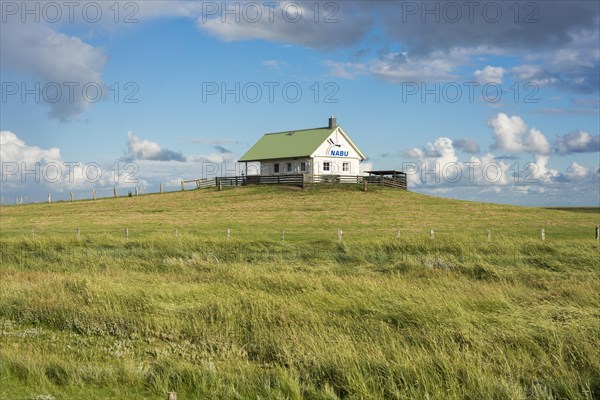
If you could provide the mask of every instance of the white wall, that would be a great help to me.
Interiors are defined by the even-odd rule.
[[[295,159],[284,159],[272,160],[261,162],[261,175],[279,175],[290,174],[311,173],[312,167],[312,161],[308,158],[297,158]],[[301,162],[306,162],[306,171],[302,172],[301,169]],[[274,173],[274,165],[278,163],[279,165],[279,173]],[[290,172],[287,171],[287,166],[288,162],[292,164],[292,171]]]
[[[359,168],[361,156],[344,136],[339,129],[334,130],[327,140],[319,146],[312,156],[314,161],[313,166],[313,174],[318,175],[325,174],[348,175],[357,175],[360,173]],[[326,162],[330,162],[330,171],[325,171],[323,167]],[[343,171],[344,162],[349,164],[349,171]]]
[[[343,175],[359,175],[359,168],[360,162],[358,158],[336,157],[315,157],[314,160],[312,173],[316,175],[328,174]],[[343,167],[344,163],[348,163],[349,171],[343,171]],[[324,163],[329,162],[329,171],[324,170]]]

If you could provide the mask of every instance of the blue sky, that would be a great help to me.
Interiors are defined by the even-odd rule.
[[[471,10],[468,2],[361,1],[327,2],[219,2],[178,1],[118,2],[119,14],[116,23],[114,2],[75,2],[72,19],[64,3],[29,2],[29,14],[21,2],[2,2],[0,65],[2,88],[1,119],[2,195],[11,203],[16,196],[28,195],[31,200],[44,200],[49,192],[59,199],[74,191],[78,197],[90,197],[91,187],[108,194],[116,185],[124,192],[137,185],[156,192],[160,183],[175,189],[179,180],[203,177],[210,162],[232,171],[236,160],[265,132],[324,126],[331,113],[368,158],[364,168],[408,169],[411,190],[447,197],[528,205],[598,205],[600,201],[599,79],[600,73],[599,3],[595,2],[481,2]],[[50,166],[60,166],[60,178],[52,179]],[[97,101],[81,96],[84,85],[90,98],[103,94]],[[123,168],[136,172],[128,180]],[[58,99],[52,90],[58,87],[63,91]],[[74,87],[73,98],[68,97],[68,86]],[[230,91],[223,99],[220,90],[224,87]],[[102,16],[92,22],[99,8]]]

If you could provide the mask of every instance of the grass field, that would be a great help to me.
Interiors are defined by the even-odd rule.
[[[415,399],[600,399],[600,248],[593,231],[600,222],[600,209],[557,210],[464,202],[381,188],[364,193],[356,186],[299,189],[282,187],[249,187],[218,192],[212,189],[91,201],[4,207],[0,209],[0,399],[165,399],[167,391],[177,391],[179,400],[213,398],[293,399],[382,398]],[[338,229],[343,230],[343,242],[338,244]],[[545,228],[546,241],[540,239],[540,229]]]

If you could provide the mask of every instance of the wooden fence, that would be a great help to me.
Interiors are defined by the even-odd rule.
[[[217,186],[218,186],[220,181],[223,186],[239,186],[255,184],[255,185],[266,184],[277,184],[293,186],[302,186],[308,182],[303,174],[291,174],[289,175],[277,175],[263,176],[259,175],[228,177],[220,177],[216,178]]]
[[[181,181],[181,184],[182,190],[185,190],[185,184],[193,183],[195,184],[197,189],[200,189],[217,186],[217,182],[216,179],[213,179],[207,178],[205,179],[185,180]]]
[[[388,187],[402,189],[407,190],[407,182],[406,175],[398,175],[393,178],[381,176],[365,176],[364,179],[367,183],[372,184]]]
[[[407,186],[406,175],[400,175],[393,177],[349,175],[335,175],[331,174],[321,175],[297,174],[283,174],[264,176],[260,175],[221,177],[200,179],[184,180],[181,181],[181,191],[186,190],[186,185],[193,184],[195,189],[201,189],[215,187],[220,190],[223,187],[235,187],[249,185],[274,184],[304,187],[308,184],[362,184],[365,191],[368,185],[375,185],[406,190]],[[76,197],[74,192],[70,192],[68,201],[72,202],[80,200],[95,200],[98,198],[96,189],[92,189],[90,198],[79,197],[81,193]],[[30,204],[28,196],[15,196],[15,205],[19,205]],[[136,186],[133,191],[129,189],[128,196],[147,194],[142,188]],[[117,198],[125,195],[116,188],[104,188],[112,193],[111,197]],[[57,200],[50,194],[48,194],[47,203],[51,203]],[[9,205],[5,201],[5,197],[1,195],[0,206]],[[163,185],[161,182],[159,193],[164,193]]]
[[[303,187],[307,184],[317,183],[322,184],[369,184],[407,190],[407,181],[405,175],[399,175],[394,177],[372,176],[348,175],[338,175],[328,174],[320,175],[298,174],[283,174],[281,175],[256,175],[244,176],[218,177],[213,179],[191,180],[182,181],[182,190],[185,190],[185,184],[194,183],[197,188],[216,187],[220,188],[225,187],[233,187],[249,185],[274,184]]]

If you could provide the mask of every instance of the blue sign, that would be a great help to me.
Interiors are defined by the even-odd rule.
[[[349,153],[348,151],[336,150],[331,150],[329,154],[330,156],[341,157],[347,157]]]
[[[330,144],[327,150],[327,155],[335,157],[348,157],[349,153],[347,150],[342,150],[345,146],[341,143],[337,142],[335,142],[330,138],[326,141]]]

